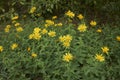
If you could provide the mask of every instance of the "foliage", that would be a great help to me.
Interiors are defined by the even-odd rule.
[[[102,16],[106,17],[110,19],[110,18],[119,17],[116,15],[119,15],[120,13],[119,14],[120,8],[120,1],[118,0],[105,0],[107,1],[99,0],[68,0],[70,1],[66,0],[61,0],[63,1],[59,0],[3,0],[2,2],[1,0],[0,7],[0,12],[2,15],[1,14],[0,18],[2,21],[5,17],[10,18],[14,15],[17,14],[21,15],[22,14],[28,14],[26,15],[30,14],[28,13],[31,7],[33,7],[33,6],[37,8],[36,13],[37,14],[41,14],[45,16],[43,17],[48,17],[52,14],[53,15],[62,15],[62,13],[68,10],[71,10],[77,13],[83,13],[87,15],[91,14],[96,16],[93,17],[99,16],[97,17]]]
[[[8,24],[2,25],[6,27],[2,30],[0,39],[0,79],[3,80],[119,80],[120,70],[120,58],[119,60],[120,52],[120,41],[119,37],[117,38],[115,37],[120,36],[119,32],[120,28],[119,27],[113,28],[109,26],[111,25],[105,25],[99,26],[95,20],[90,20],[94,22],[91,24],[88,24],[92,22],[86,22],[85,17],[81,14],[82,18],[77,19],[80,21],[76,24],[72,23],[75,17],[77,18],[77,16],[78,15],[74,16],[76,14],[71,11],[68,11],[66,15],[65,13],[64,20],[61,21],[56,19],[58,17],[57,16],[51,19],[45,20],[43,19],[45,18],[39,17],[37,20],[34,12],[31,15],[34,20],[29,19],[29,16],[24,17],[20,16],[14,16],[10,21]],[[101,55],[103,59],[100,58],[96,56],[96,54]],[[105,46],[107,46],[107,49],[104,49]],[[71,13],[72,13],[72,17],[71,18]]]

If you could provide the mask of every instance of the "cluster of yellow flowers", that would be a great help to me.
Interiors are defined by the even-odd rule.
[[[7,34],[10,30],[11,26],[12,25],[7,25],[4,30]]]
[[[17,33],[18,32],[22,32],[23,30],[24,29],[20,26],[21,24],[20,23],[16,21],[19,17],[18,14],[16,17],[15,15],[12,19],[12,22],[16,28]]]
[[[70,46],[70,43],[72,39],[72,36],[70,35],[64,35],[66,36],[61,36],[59,37],[59,41],[62,42],[63,46],[67,48]]]
[[[66,52],[64,56],[63,54],[63,61],[69,62],[69,61],[73,60],[73,55],[72,54],[68,52],[67,54]]]
[[[40,40],[41,36],[40,33],[41,29],[39,27],[35,27],[37,28],[34,28],[33,33],[29,35],[29,39],[33,39]]]
[[[46,21],[45,27],[47,27],[51,26],[55,24],[54,21],[50,20],[46,20],[45,23]]]
[[[95,59],[101,62],[105,60],[105,56],[104,58],[103,54],[96,54],[95,57]],[[104,53],[108,54],[109,48],[106,46],[102,47],[101,48],[103,53]]]
[[[75,14],[69,10],[69,11],[66,12],[65,15],[71,18],[74,18]]]
[[[81,24],[78,26],[78,30],[81,32],[85,32],[87,30],[87,26],[85,24]]]

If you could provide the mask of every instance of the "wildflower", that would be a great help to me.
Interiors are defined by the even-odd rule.
[[[50,20],[47,20],[45,21],[46,23],[47,28],[49,26],[54,25],[54,21]]]
[[[31,55],[33,58],[37,57],[37,54],[36,53],[32,53]]]
[[[34,34],[33,38],[37,40],[40,40],[41,36],[40,33],[34,33]]]
[[[3,46],[0,46],[0,52],[4,51],[3,50]]]
[[[103,55],[101,54],[96,54],[95,59],[101,62],[103,62],[105,59]]]
[[[15,27],[20,26],[20,23],[17,23],[14,25]]]
[[[77,17],[81,20],[85,17],[81,14],[80,13]]]
[[[81,32],[85,32],[87,28],[88,27],[84,24],[82,24],[78,26],[78,30]]]
[[[57,26],[62,26],[63,24],[62,23],[58,23]]]
[[[69,61],[73,60],[73,55],[72,54],[68,52],[68,54],[67,52],[64,56],[63,54],[63,61],[69,62]]]
[[[71,39],[72,41],[72,36],[68,34],[69,35],[61,36],[59,37],[59,41],[62,42],[64,47],[68,48],[70,45]]]
[[[35,12],[36,8],[37,7],[33,7],[31,8],[29,13],[31,13],[31,14]]]
[[[47,24],[45,24],[46,29],[49,25]]]
[[[38,33],[42,30],[38,27],[34,28],[33,34],[34,33]]]
[[[70,42],[63,42],[63,46],[67,48],[70,47]]]
[[[47,34],[51,37],[55,37],[56,36],[56,32],[55,31],[51,31]]]
[[[92,26],[96,26],[97,25],[96,21],[91,21],[90,24]]]
[[[19,32],[23,31],[23,28],[21,27],[19,27],[15,29],[17,30],[15,31]]]
[[[116,37],[117,41],[120,41],[120,36],[118,36]]]
[[[34,39],[38,40],[42,37],[41,36],[39,32],[42,30],[38,27],[36,27],[35,29],[34,27],[33,33],[29,35],[29,39]]]
[[[70,42],[72,40],[72,36],[68,35],[66,35],[65,38],[65,42]]]
[[[15,20],[19,18],[19,16],[17,15],[13,17],[12,20]]]
[[[106,47],[103,47],[101,48],[103,52],[104,53],[108,54],[109,48],[105,46]]]
[[[12,51],[13,50],[17,48],[18,46],[18,44],[17,43],[13,43],[11,46]]]
[[[103,31],[101,29],[97,29],[97,32],[100,33]]]
[[[65,41],[65,37],[61,36],[59,38],[60,42],[64,42]]]
[[[52,19],[56,19],[57,17],[58,16],[53,16]]]
[[[76,15],[74,13],[69,10],[69,11],[64,14],[66,15],[71,18],[72,18]]]
[[[29,46],[27,49],[28,53],[31,49]]]
[[[30,34],[29,37],[29,39],[33,39],[34,35],[35,34]]]
[[[46,34],[48,31],[45,29],[43,29],[41,33],[44,34]]]
[[[11,25],[7,25],[4,30],[5,32],[9,32],[9,31],[11,27]]]

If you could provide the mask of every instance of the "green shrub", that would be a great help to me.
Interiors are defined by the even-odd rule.
[[[85,17],[80,19],[77,24],[73,24],[72,22],[75,16],[71,11],[68,11],[65,16],[64,20],[57,20],[53,19],[49,20],[44,20],[43,18],[39,17],[40,18],[34,20],[26,19],[19,19],[22,17],[17,18],[17,16],[13,17],[13,21],[10,20],[10,24],[6,24],[5,31],[6,32],[2,32],[2,36],[0,38],[0,79],[3,80],[119,80],[120,70],[119,65],[120,67],[120,58],[119,60],[120,52],[120,35],[119,33],[120,29],[119,27],[113,28],[111,28],[109,24],[107,25],[103,25],[102,27],[98,25],[96,25],[95,21],[91,22],[88,24],[90,22],[85,22]],[[106,48],[103,50],[104,47],[108,47]]]

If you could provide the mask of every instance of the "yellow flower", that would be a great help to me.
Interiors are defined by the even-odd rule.
[[[95,59],[101,62],[103,62],[105,59],[103,55],[101,54],[96,54]]]
[[[17,30],[15,31],[19,32],[23,31],[23,28],[21,27],[19,27],[15,29]]]
[[[28,53],[31,49],[29,46],[27,49]]]
[[[29,35],[29,39],[34,39],[38,40],[42,37],[41,36],[39,32],[42,30],[38,27],[36,27],[35,29],[34,27],[33,33]]]
[[[41,33],[44,34],[46,34],[48,31],[45,29],[43,29]]]
[[[55,37],[56,36],[56,32],[55,31],[51,31],[47,34],[51,37]]]
[[[54,25],[54,21],[50,20],[46,20],[45,22],[46,22],[45,26],[47,27],[53,25]]]
[[[35,34],[30,34],[29,37],[29,39],[33,39],[34,35]]]
[[[80,13],[77,17],[81,20],[85,17],[81,14]]]
[[[91,21],[90,24],[92,26],[96,26],[97,25],[96,21]]]
[[[31,13],[31,14],[35,12],[36,8],[37,7],[33,7],[31,8],[29,13]]]
[[[100,33],[103,31],[101,29],[97,29],[97,32]]]
[[[4,51],[3,50],[3,46],[0,46],[0,52]]]
[[[34,28],[33,34],[34,33],[38,33],[42,30],[38,27]]]
[[[69,35],[61,36],[59,38],[60,42],[71,42],[72,38],[72,36],[68,34]]]
[[[36,53],[32,53],[31,55],[33,58],[37,57],[37,54]]]
[[[81,32],[85,32],[87,28],[88,27],[84,24],[82,24],[78,26],[78,30]]]
[[[103,52],[104,53],[108,54],[109,48],[105,46],[106,47],[103,47],[101,48]]]
[[[40,33],[34,33],[34,34],[33,38],[37,40],[40,40],[41,36]]]
[[[76,15],[74,13],[69,10],[69,11],[65,13],[65,15],[71,18],[72,18]]]
[[[60,42],[64,42],[65,41],[65,37],[61,36],[59,38]]]
[[[62,23],[58,23],[57,26],[62,26],[63,24]]]
[[[15,16],[11,19],[14,20],[15,20],[19,18],[18,14],[17,16]]]
[[[4,32],[5,31],[7,33],[11,30],[9,28],[5,28]]]
[[[5,32],[9,32],[9,31],[11,27],[11,25],[7,25],[4,30]]]
[[[70,42],[63,42],[63,46],[67,48],[70,47]]]
[[[57,17],[58,16],[53,16],[52,19],[56,19]]]
[[[17,23],[14,25],[15,27],[20,26],[20,23]]]
[[[64,47],[68,48],[70,45],[71,39],[72,41],[72,36],[68,34],[69,35],[61,36],[59,37],[59,41],[62,42]]]
[[[117,41],[120,41],[120,36],[118,36],[116,37]]]
[[[69,61],[73,60],[73,55],[72,54],[68,52],[68,54],[67,52],[64,56],[63,54],[63,61],[69,62]]]
[[[17,48],[18,46],[18,44],[17,43],[13,43],[11,46],[12,51],[13,50]]]
[[[65,42],[71,42],[72,38],[72,36],[68,35],[66,35],[65,38]]]

